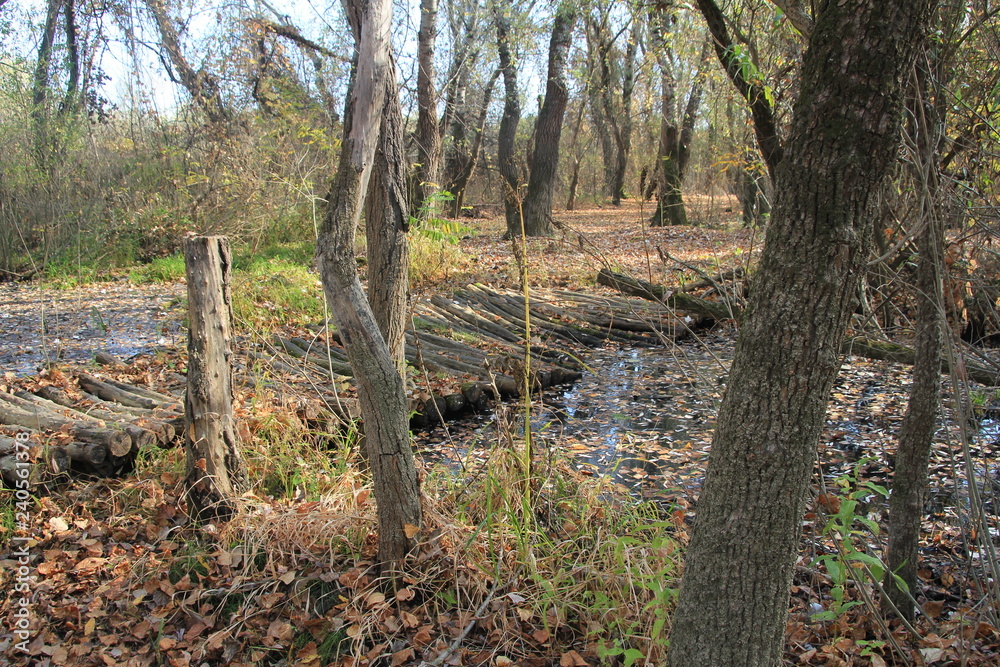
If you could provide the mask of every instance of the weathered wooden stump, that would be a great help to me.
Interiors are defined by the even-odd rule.
[[[231,318],[232,306],[230,286],[231,253],[228,241],[223,237],[190,237],[185,242],[189,321],[187,389],[185,403],[187,422],[186,436],[188,500],[195,516],[203,520],[226,520],[232,516],[234,498],[247,482],[234,423],[231,371]]]

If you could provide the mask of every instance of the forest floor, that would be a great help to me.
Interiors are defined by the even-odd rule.
[[[585,352],[589,371],[581,382],[536,396],[531,414],[536,446],[531,501],[525,501],[520,408],[499,403],[489,414],[416,432],[424,480],[426,525],[420,546],[394,588],[372,574],[374,506],[352,435],[333,436],[284,408],[264,385],[241,387],[236,398],[250,480],[241,514],[227,526],[193,525],[185,515],[182,450],[142,452],[132,473],[119,479],[73,479],[50,485],[21,518],[13,496],[4,496],[0,527],[1,653],[10,665],[577,665],[662,663],[676,585],[735,337],[729,324],[664,350],[611,347]],[[952,397],[934,447],[917,600],[923,612],[912,630],[888,620],[866,598],[879,596],[863,571],[844,566],[862,554],[881,556],[885,503],[879,492],[889,479],[896,431],[905,410],[910,370],[903,365],[848,357],[833,393],[805,519],[787,629],[786,664],[816,665],[995,665],[1000,657],[996,573],[999,426],[987,410],[958,421]],[[67,290],[0,286],[0,390],[67,382],[59,364],[35,373],[44,361],[73,362],[98,349],[140,355],[117,378],[162,389],[184,366],[184,342],[175,310],[183,284],[134,285],[121,279]],[[689,214],[699,227],[651,229],[642,224],[649,212],[637,205],[559,213],[556,237],[528,241],[528,281],[536,287],[606,291],[593,283],[600,267],[675,286],[750,263],[763,239],[738,225],[734,200],[695,198]],[[477,282],[504,289],[520,285],[519,269],[500,217],[465,221],[464,262],[440,261],[414,289],[419,297]],[[16,651],[19,609],[28,609],[29,652]],[[19,549],[27,552],[31,576],[18,579]],[[974,387],[974,401],[988,406],[994,395]],[[302,324],[274,324],[297,336]],[[832,520],[846,524],[841,534],[827,529]],[[31,598],[23,607],[14,591]]]

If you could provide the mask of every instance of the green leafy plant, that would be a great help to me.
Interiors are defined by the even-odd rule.
[[[864,600],[847,600],[845,596],[848,583],[853,582],[858,583],[870,577],[877,582],[882,581],[886,568],[882,560],[866,551],[864,545],[870,536],[877,536],[880,529],[877,522],[864,516],[861,509],[866,501],[875,496],[888,497],[889,493],[886,488],[871,481],[859,481],[859,471],[872,458],[866,457],[857,462],[853,470],[836,478],[834,485],[839,489],[839,493],[828,493],[825,506],[836,509],[835,513],[830,515],[822,531],[823,535],[832,538],[837,548],[837,553],[819,555],[813,561],[812,566],[822,564],[831,578],[833,585],[829,591],[834,605],[829,609],[812,615],[813,621],[834,620],[851,608],[864,604]],[[896,577],[897,584],[905,586],[901,579]]]

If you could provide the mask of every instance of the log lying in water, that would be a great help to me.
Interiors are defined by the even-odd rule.
[[[603,269],[598,276],[598,282],[647,299],[673,305],[678,308],[691,310],[716,319],[729,319],[741,315],[739,310],[730,311],[729,308],[720,304],[680,294],[671,295],[666,288]],[[913,349],[901,344],[862,337],[852,337],[845,340],[842,348],[843,354],[850,354],[872,359],[893,362],[908,365],[914,365],[915,353]],[[963,369],[967,377],[981,384],[992,386],[1000,386],[1000,372],[969,360],[964,360]],[[947,359],[943,358],[941,364],[941,373],[951,373],[951,368]],[[712,309],[725,308],[712,316]]]
[[[737,318],[739,314],[739,308],[720,302],[711,301],[692,296],[683,292],[671,290],[663,286],[651,283],[605,269],[601,269],[597,277],[597,283],[611,287],[625,293],[662,303],[674,309],[695,313],[709,318],[716,321],[721,321]]]

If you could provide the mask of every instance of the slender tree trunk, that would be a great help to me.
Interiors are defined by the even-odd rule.
[[[773,106],[763,85],[747,77],[744,65],[737,55],[736,45],[729,34],[724,15],[714,0],[697,0],[698,7],[705,18],[714,41],[715,50],[719,60],[733,84],[746,101],[750,110],[758,145],[773,182],[776,173],[776,169],[783,156],[783,150],[775,119]]]
[[[234,511],[233,500],[247,483],[235,427],[231,373],[231,328],[232,306],[230,287],[231,252],[228,241],[223,237],[193,237],[185,241],[185,249],[189,307],[188,380],[185,402],[187,470],[186,485],[194,516],[203,521],[228,520]]]
[[[40,169],[47,171],[50,164],[49,153],[49,134],[48,125],[49,113],[47,107],[52,61],[52,52],[58,18],[62,5],[62,0],[48,0],[46,18],[41,40],[39,44],[32,84],[32,107],[31,112],[34,129],[34,149],[36,161]]]
[[[162,0],[145,0],[146,5],[156,24],[160,35],[161,45],[173,67],[177,70],[181,83],[212,124],[227,125],[232,121],[232,114],[224,102],[217,82],[214,76],[202,70],[195,71],[183,55],[177,31],[167,13]]]
[[[437,102],[434,80],[434,52],[436,36],[437,0],[421,0],[421,17],[418,35],[418,61],[417,94],[418,114],[416,132],[416,140],[418,153],[414,192],[414,215],[419,214],[419,209],[427,206],[429,197],[439,189],[440,171],[441,137],[439,131],[436,106]]]
[[[626,49],[623,67],[621,101],[616,114],[613,105],[607,105],[610,98],[610,88],[605,98],[606,112],[608,119],[612,121],[611,127],[615,145],[615,158],[613,178],[611,183],[612,205],[619,206],[622,199],[626,197],[625,180],[631,148],[632,123],[631,114],[631,100],[635,83],[635,74],[634,70],[637,48],[636,31],[632,29]]]
[[[387,106],[387,97],[398,95],[391,49],[391,0],[351,0],[345,7],[358,44],[356,74],[345,107],[344,137],[337,173],[331,185],[328,208],[317,242],[317,258],[324,289],[355,374],[378,512],[378,560],[383,568],[394,569],[408,552],[421,521],[419,487],[410,442],[403,379],[361,285],[354,256],[355,234],[380,144],[386,160],[392,157],[381,137],[383,124],[396,114]],[[394,194],[386,194],[386,201],[405,211]],[[368,225],[394,225],[392,220],[368,220]],[[375,182],[388,182],[380,176]],[[403,310],[395,316],[405,317]]]
[[[565,78],[565,70],[577,16],[574,6],[563,2],[557,9],[550,42],[546,94],[536,122],[534,149],[530,164],[530,176],[523,206],[525,233],[530,236],[551,236],[553,232],[551,213],[559,159],[559,150],[563,121],[568,100],[568,91]]]
[[[942,273],[944,269],[944,232],[938,204],[938,163],[943,135],[943,120],[931,95],[928,70],[930,57],[914,67],[913,96],[909,103],[911,168],[921,211],[920,222],[925,226],[918,239],[918,255],[914,296],[917,302],[916,318],[915,355],[908,406],[900,430],[889,504],[886,590],[890,600],[903,618],[913,622],[915,612],[911,597],[916,591],[920,529],[931,444],[936,430],[940,391],[944,301]],[[893,579],[893,572],[906,584],[907,590],[902,590]]]
[[[659,182],[658,205],[650,221],[651,226],[688,225],[682,187],[690,153],[690,147],[706,75],[705,65],[711,42],[705,41],[698,67],[679,127],[675,119],[675,81],[665,58],[660,58],[662,77],[661,87],[663,92],[659,155]]]
[[[688,552],[672,631],[669,664],[677,667],[780,664],[793,567],[799,542],[805,497],[831,388],[841,363],[839,349],[853,307],[872,232],[876,195],[895,157],[899,132],[901,79],[912,63],[914,50],[927,27],[933,0],[846,0],[822,4],[804,58],[800,93],[794,112],[788,149],[778,175],[776,205],[747,310],[744,315],[726,394],[719,413],[706,479],[698,501],[696,523]]]
[[[500,75],[500,70],[496,68],[486,84],[476,123],[473,129],[473,139],[471,145],[463,144],[460,149],[457,145],[455,152],[457,156],[455,164],[459,165],[454,175],[449,181],[448,190],[453,194],[452,209],[451,213],[452,217],[458,217],[461,212],[467,187],[478,163],[481,152],[485,126],[493,88]]]
[[[494,9],[500,67],[504,82],[504,106],[498,134],[498,167],[503,183],[507,235],[514,236],[521,236],[521,205],[519,188],[520,182],[515,155],[515,139],[521,111],[518,96],[516,67],[511,54],[510,33],[510,20],[506,9],[498,4]]]
[[[578,141],[583,118],[586,107],[586,101],[581,99],[576,121],[574,125],[569,151],[572,156],[573,162],[568,190],[566,209],[570,211],[574,210],[577,190],[579,181],[579,175],[582,157],[578,152]]]
[[[79,107],[79,87],[81,71],[80,55],[77,40],[78,32],[75,8],[75,0],[65,0],[64,19],[64,29],[66,41],[67,56],[66,60],[67,76],[66,92],[60,107],[60,115],[73,114]]]

